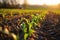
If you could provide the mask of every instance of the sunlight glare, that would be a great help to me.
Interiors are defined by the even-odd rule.
[[[51,5],[55,5],[60,3],[60,0],[27,0],[28,4],[33,5],[40,5],[44,4]]]

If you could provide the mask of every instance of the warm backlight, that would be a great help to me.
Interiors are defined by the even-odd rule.
[[[44,4],[51,5],[55,5],[60,3],[60,0],[27,0],[28,4],[35,5],[40,5]]]
[[[40,5],[44,4],[51,5],[56,5],[60,3],[60,0],[26,0],[28,4],[33,5]],[[22,0],[20,0],[21,5],[24,1]]]

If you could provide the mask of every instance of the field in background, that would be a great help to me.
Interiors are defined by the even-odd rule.
[[[35,9],[31,10],[27,9],[26,10],[22,9],[0,9],[0,13],[16,13],[14,12],[18,13],[22,13],[26,12],[24,13],[35,12],[43,12],[48,11],[46,12],[50,11],[56,13],[60,13],[60,10],[54,9],[55,10],[51,9],[44,9],[38,10],[40,9],[36,10],[37,9],[33,10]]]
[[[2,13],[11,12],[17,12],[21,13],[26,12],[40,12],[45,10],[38,10],[40,9],[36,10],[32,10],[26,9],[27,10],[21,9],[0,9],[1,14]]]
[[[0,14],[4,14],[2,15],[9,14],[14,14],[15,13],[20,14],[24,13],[29,14],[37,13],[35,14],[39,13],[42,14],[43,13],[47,13],[49,11],[45,9],[41,10],[43,9],[39,10],[33,10],[25,9],[27,10],[19,9],[0,9]]]

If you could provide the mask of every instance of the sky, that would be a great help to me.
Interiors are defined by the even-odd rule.
[[[27,3],[31,5],[40,5],[44,4],[51,5],[56,5],[60,3],[60,0],[27,0]],[[25,3],[24,2],[24,0],[16,0],[21,4]],[[0,1],[1,1],[2,0],[0,0]]]
[[[27,3],[31,5],[40,5],[44,4],[51,5],[56,5],[60,3],[60,0],[27,0]],[[23,2],[23,0],[20,0],[21,5]]]
[[[39,5],[44,4],[51,5],[55,5],[59,3],[60,3],[60,0],[28,0],[28,3],[34,5],[35,4]]]

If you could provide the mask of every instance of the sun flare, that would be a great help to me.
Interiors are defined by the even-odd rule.
[[[27,0],[28,4],[35,5],[47,4],[48,5],[55,5],[59,3],[60,3],[60,0]]]
[[[60,0],[27,0],[27,3],[31,5],[40,5],[44,4],[51,5],[56,5],[60,3]]]

